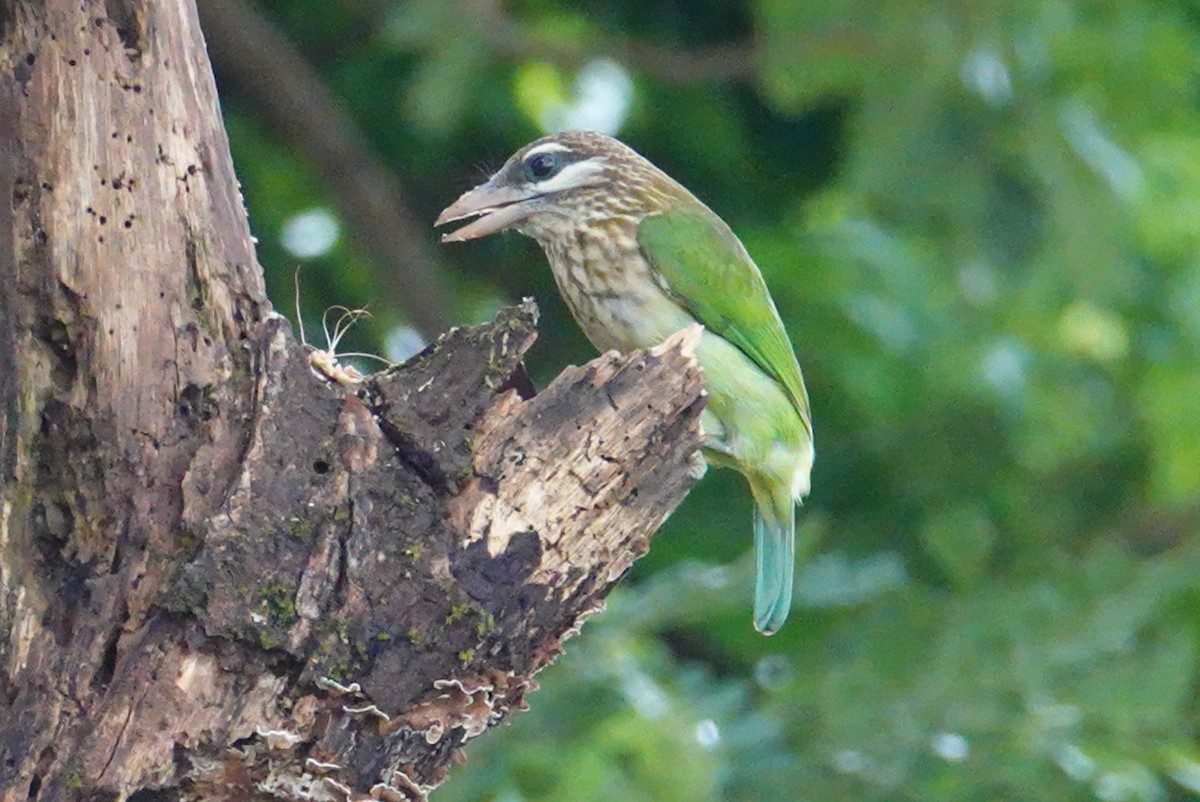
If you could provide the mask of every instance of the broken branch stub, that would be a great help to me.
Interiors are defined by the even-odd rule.
[[[280,686],[264,692],[254,715],[235,717],[239,727],[207,746],[241,742],[239,751],[201,748],[213,761],[196,760],[190,781],[195,788],[226,782],[232,760],[256,788],[294,788],[298,782],[397,799],[418,798],[439,783],[464,743],[524,704],[534,674],[561,653],[561,643],[600,602],[694,482],[688,467],[701,442],[698,421],[704,399],[702,374],[689,352],[699,333],[689,329],[652,351],[604,355],[584,366],[568,368],[540,394],[525,399],[511,386],[522,383],[521,356],[534,340],[535,307],[528,301],[486,326],[454,330],[417,357],[352,391],[315,381],[301,355],[280,350],[270,362],[267,384],[281,389],[264,396],[239,483],[222,510],[197,525],[198,551],[177,582],[174,608],[195,617],[206,634],[238,648],[213,651],[205,676],[231,672],[232,651],[252,656],[280,679]]]

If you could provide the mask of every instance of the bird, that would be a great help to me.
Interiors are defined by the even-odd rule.
[[[708,463],[737,470],[746,478],[755,506],[753,521],[756,561],[753,625],[761,634],[775,634],[783,624],[791,606],[795,551],[795,507],[809,493],[814,447],[809,398],[795,352],[760,270],[731,228],[696,196],[640,154],[615,138],[594,131],[566,131],[545,136],[519,149],[487,181],[466,192],[438,215],[434,226],[475,218],[441,237],[443,242],[464,242],[511,229],[535,239],[546,255],[558,290],[584,334],[600,352],[648,349],[698,321],[704,328],[694,353],[706,379],[708,400],[701,417],[701,452]]]

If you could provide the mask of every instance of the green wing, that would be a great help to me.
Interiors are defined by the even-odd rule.
[[[724,222],[705,206],[695,211],[678,209],[647,217],[641,222],[637,240],[643,253],[660,275],[668,292],[704,326],[735,345],[784,387],[806,428],[811,432],[809,402],[800,369],[791,344],[761,274],[742,244]]]

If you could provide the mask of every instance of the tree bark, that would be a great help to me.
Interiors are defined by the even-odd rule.
[[[490,326],[454,330],[409,363],[357,385],[324,380],[266,299],[230,160],[193,1],[189,0],[0,0],[0,403],[0,800],[419,799],[442,780],[465,742],[522,707],[536,672],[554,658],[690,487],[704,383],[690,352],[697,332],[684,332],[654,351],[608,355],[565,373],[534,397],[519,364],[535,335],[533,304],[504,311]]]

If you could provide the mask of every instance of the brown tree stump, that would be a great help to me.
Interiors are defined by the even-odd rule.
[[[522,707],[534,679],[637,556],[690,486],[704,386],[685,332],[651,352],[609,354],[561,376],[532,398],[519,365],[536,332],[532,303],[505,311],[489,326],[454,330],[412,361],[358,385],[321,379],[266,299],[229,156],[193,2],[159,0],[0,0],[0,403],[0,800],[420,799],[443,778],[465,742]]]

